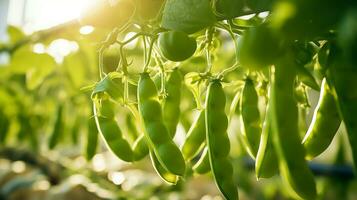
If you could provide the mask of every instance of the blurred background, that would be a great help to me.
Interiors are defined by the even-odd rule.
[[[0,199],[57,199],[173,199],[188,199],[215,200],[222,199],[210,174],[190,177],[174,186],[168,185],[157,176],[148,157],[139,162],[131,163],[122,162],[109,151],[100,138],[95,144],[95,154],[89,158],[86,154],[88,146],[87,138],[92,130],[88,122],[92,115],[91,111],[92,105],[89,91],[83,88],[90,86],[99,80],[97,68],[98,64],[98,44],[105,39],[110,29],[79,25],[78,20],[81,11],[93,3],[93,0],[0,0]],[[318,185],[319,199],[357,199],[357,185],[352,171],[349,152],[343,127],[342,126],[329,149],[310,163],[310,167],[315,173]],[[239,186],[241,199],[289,199],[288,192],[278,176],[265,180],[256,181],[253,162],[239,144],[236,133],[239,129],[238,116],[234,116],[229,131],[231,138],[236,180]],[[234,45],[225,43],[223,36],[222,49],[218,54],[217,66],[225,66],[234,60]],[[104,61],[105,71],[114,71],[118,62],[118,49],[114,46],[104,53]],[[128,111],[120,110],[117,120],[130,139],[132,126],[137,126],[129,116]],[[142,60],[142,50],[135,39],[131,48],[127,52],[136,66],[140,67]],[[199,71],[205,68],[201,57],[182,63],[182,70],[188,72],[194,70]],[[189,125],[196,115],[188,111],[187,121],[179,125],[180,134],[174,140],[180,145]],[[186,88],[185,94],[191,99],[184,108],[191,112],[195,107],[193,98]],[[312,109],[317,105],[318,92],[309,92]],[[305,126],[311,121],[312,112],[308,112]],[[133,33],[128,33],[121,38],[128,38]],[[230,93],[229,102],[234,97]],[[239,73],[231,76],[241,77]]]

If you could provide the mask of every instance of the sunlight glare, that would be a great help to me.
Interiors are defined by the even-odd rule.
[[[125,177],[123,173],[121,172],[110,172],[108,173],[108,177],[114,184],[119,185],[120,185],[125,181]]]
[[[45,44],[39,43],[37,43],[33,45],[33,52],[40,54],[41,54],[45,53],[46,49],[44,45]]]
[[[30,19],[30,24],[26,26],[31,26],[31,29],[36,30],[47,28],[69,21],[80,17],[81,11],[89,6],[93,0],[37,0],[34,4],[29,11]]]
[[[47,50],[47,53],[54,57],[56,61],[56,62],[61,63],[64,57],[68,55],[73,52],[77,51],[79,48],[78,44],[77,43],[73,41],[69,41],[64,39],[59,39],[52,41]]]
[[[88,26],[84,26],[80,28],[80,33],[83,35],[87,35],[93,32],[94,31],[94,27],[92,26],[86,25]]]

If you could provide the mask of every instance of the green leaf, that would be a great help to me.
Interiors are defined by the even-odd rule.
[[[11,44],[14,44],[21,40],[25,38],[25,34],[17,27],[10,25],[7,27],[7,31],[10,41]]]
[[[52,73],[56,66],[56,64],[53,58],[47,54],[36,54],[35,58],[37,58],[35,63],[33,63],[33,68],[26,73],[26,82],[28,89],[32,90],[37,88],[44,80],[46,77]]]
[[[65,57],[63,63],[64,68],[75,88],[79,88],[83,86],[84,86],[87,74],[85,63],[86,58],[83,55],[80,51],[75,52]]]
[[[26,81],[27,87],[31,90],[37,88],[49,74],[51,74],[57,65],[54,59],[50,55],[46,54],[38,54],[28,50],[29,49],[25,48],[19,50],[14,53],[11,59],[10,65],[12,72],[20,74],[26,74]]]
[[[163,13],[162,22],[162,26],[167,29],[170,29],[179,31],[183,31],[189,34],[191,34],[203,29],[215,23],[216,19],[211,7],[209,0],[167,0]]]
[[[94,98],[96,94],[105,92],[112,98],[117,101],[119,101],[122,99],[123,95],[123,86],[120,82],[119,84],[118,81],[121,81],[121,76],[119,73],[115,72],[111,72],[99,82],[96,84],[93,90],[92,94],[92,98]]]

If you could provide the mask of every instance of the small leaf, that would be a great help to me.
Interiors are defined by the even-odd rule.
[[[93,90],[92,94],[92,98],[97,94],[99,93],[106,92],[109,96],[115,100],[120,100],[123,96],[123,86],[122,84],[118,84],[116,80],[115,82],[114,80],[119,78],[119,73],[115,72],[111,73],[109,73],[106,77],[96,84]]]
[[[85,81],[88,74],[87,75],[87,70],[85,65],[86,61],[86,57],[81,53],[83,52],[78,51],[78,52],[70,54],[64,58],[63,65],[73,84],[75,88],[79,88],[85,84]]]
[[[14,44],[25,38],[25,34],[17,27],[10,25],[7,27],[7,31],[10,41],[11,44]]]

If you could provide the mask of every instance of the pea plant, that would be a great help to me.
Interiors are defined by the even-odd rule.
[[[237,166],[233,161],[235,154],[231,152],[231,144],[238,144],[243,152],[253,160],[257,181],[279,175],[288,188],[290,197],[300,199],[316,199],[318,194],[315,178],[307,162],[323,153],[331,145],[342,123],[348,137],[353,163],[357,162],[357,66],[357,3],[352,0],[205,0],[120,0],[112,4],[105,1],[82,15],[79,24],[90,25],[106,32],[106,38],[97,44],[97,82],[81,88],[82,92],[91,92],[85,104],[92,110],[87,112],[88,130],[85,154],[89,161],[97,152],[98,134],[111,152],[120,160],[133,163],[149,157],[153,167],[161,179],[168,184],[175,185],[191,177],[209,174],[224,198],[231,200],[239,199],[237,182],[235,176]],[[60,104],[56,109],[56,119],[53,132],[48,144],[53,149],[60,137],[63,108]],[[312,108],[309,97],[312,92],[320,93],[317,106]],[[178,144],[176,138],[185,131],[183,144]],[[313,113],[312,122],[306,126],[306,115]],[[117,122],[125,117],[125,123]]]
[[[241,130],[234,130],[241,144],[255,162],[257,179],[268,178],[280,172],[282,179],[289,185],[292,195],[305,199],[316,199],[316,182],[306,162],[322,153],[328,147],[335,135],[342,121],[346,127],[354,160],[356,160],[356,118],[353,111],[357,109],[355,90],[350,88],[357,84],[356,58],[352,55],[356,47],[356,12],[355,3],[351,1],[267,1],[201,0],[183,1],[173,0],[159,1],[136,1],[132,4],[125,1],[120,2],[129,12],[124,14],[127,20],[111,20],[116,27],[109,35],[99,50],[99,68],[101,80],[93,87],[94,116],[98,127],[109,148],[122,160],[131,162],[150,154],[153,165],[160,177],[168,183],[174,184],[180,179],[190,175],[189,171],[200,174],[211,172],[218,188],[226,199],[238,199],[237,187],[232,177],[234,167],[230,161],[230,141],[227,134],[227,129],[231,116],[227,114],[227,97],[235,95],[229,113],[239,110]],[[191,125],[181,150],[173,141],[180,116],[189,110],[182,110],[183,98],[190,98],[181,94],[182,87],[186,87],[192,94],[199,116]],[[142,134],[132,146],[121,137],[119,126],[115,125],[113,107],[107,107],[108,102],[128,109],[137,123]],[[310,106],[308,95],[309,90],[321,91],[319,102],[314,112],[313,119],[306,131],[299,125],[299,116],[305,115]],[[102,58],[104,51],[114,44],[119,46],[119,61],[116,71],[104,72]],[[126,47],[133,40],[137,41],[136,48],[142,49],[143,56],[141,65],[131,59]],[[232,53],[224,47],[230,44],[234,48],[231,61],[219,62],[223,53]],[[119,40],[119,36],[130,31],[136,33],[126,40]],[[202,58],[203,71],[195,69],[196,64],[194,59]],[[260,98],[264,99],[265,109],[263,116],[258,106]],[[133,65],[142,66],[135,72],[129,72]],[[193,66],[190,70],[184,69],[188,64]],[[240,17],[248,14],[253,14],[248,18]],[[200,155],[200,159],[196,162],[194,158]],[[92,23],[90,19],[83,19],[88,23]],[[137,96],[133,95],[133,91],[137,90]]]

